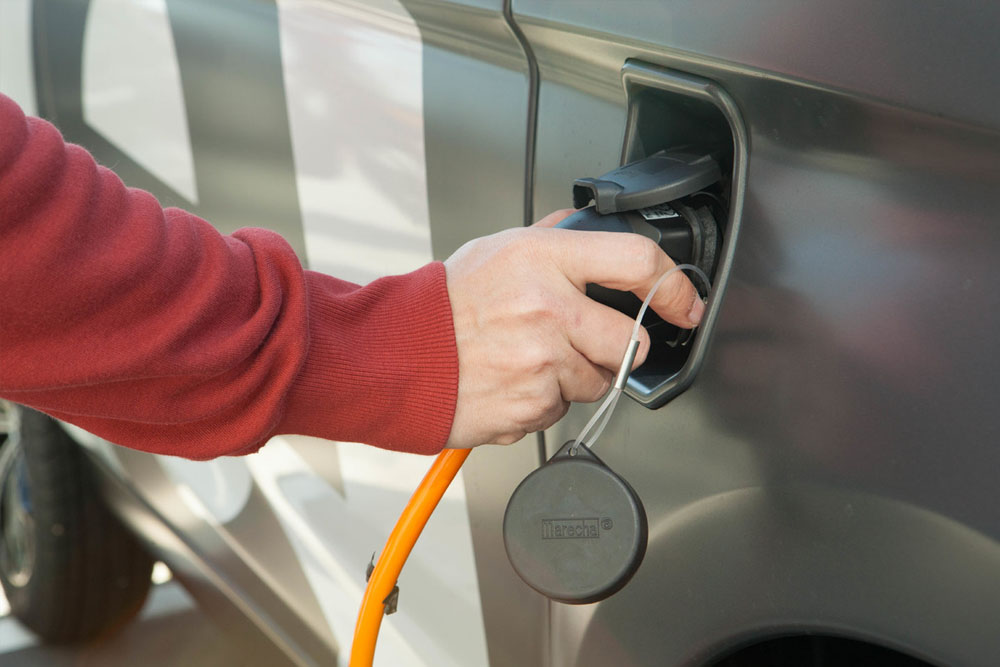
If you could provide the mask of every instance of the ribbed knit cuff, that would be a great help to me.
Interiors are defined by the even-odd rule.
[[[382,278],[362,288],[315,272],[306,272],[309,295],[309,354],[288,396],[283,419],[274,433],[297,433],[337,440],[362,442],[384,448],[429,455],[441,451],[450,433],[458,390],[458,359],[444,265],[437,261],[409,274]]]

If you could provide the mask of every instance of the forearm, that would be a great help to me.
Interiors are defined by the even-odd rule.
[[[113,173],[96,165],[83,148],[65,144],[56,130],[40,120],[25,120],[14,103],[0,95],[0,334],[0,395],[40,409],[121,444],[145,450],[201,458],[253,451],[275,433],[303,433],[412,451],[434,452],[447,440],[456,398],[457,362],[443,267],[437,265],[362,287],[303,270],[292,249],[276,233],[247,229],[225,237],[204,221],[179,209],[163,210],[150,194],[126,188]]]

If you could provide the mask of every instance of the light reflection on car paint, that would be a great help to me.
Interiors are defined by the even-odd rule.
[[[174,39],[181,89],[173,94],[184,110],[195,183],[189,188],[163,173],[141,143],[144,131],[171,120],[121,112],[74,64],[114,50],[114,37],[127,34],[130,26],[111,25],[129,14],[113,12],[108,0],[65,7],[48,0],[36,0],[34,33],[48,66],[37,71],[41,113],[58,123],[68,139],[84,144],[130,184],[152,190],[165,205],[181,205],[213,221],[225,232],[246,225],[277,227],[312,266],[358,282],[416,268],[431,259],[424,160],[420,36],[408,15],[395,1],[368,8],[352,5],[282,2],[249,15],[185,0],[166,0],[160,5],[133,8]],[[370,469],[380,474],[359,486],[351,479],[319,477],[295,451],[302,443],[290,437],[248,460],[198,463],[159,457],[162,472],[171,478],[188,510],[219,531],[277,586],[293,586],[277,592],[315,627],[317,620],[329,627],[328,639],[343,650],[349,643],[368,556],[381,547],[395,518],[399,498],[424,472],[430,460],[328,443],[327,455],[342,460],[325,471]],[[388,620],[384,650],[400,659],[393,664],[485,664],[486,648],[463,486],[459,479],[412,557],[410,570],[421,574],[407,585],[401,612]],[[141,492],[144,484],[136,456],[118,457],[113,447],[84,438],[116,468],[129,470],[130,484]],[[275,516],[285,535],[262,534],[245,515],[263,511]],[[296,577],[287,576],[289,548],[314,591],[295,591]],[[140,94],[124,76],[104,82],[126,96]],[[355,583],[351,591],[337,590],[334,562]],[[348,538],[353,538],[349,563],[336,559]],[[460,642],[445,635],[451,626],[462,628]],[[87,110],[86,97],[105,104]],[[255,486],[271,504],[261,506]],[[251,45],[241,31],[256,37]],[[100,50],[90,41],[101,36]]]

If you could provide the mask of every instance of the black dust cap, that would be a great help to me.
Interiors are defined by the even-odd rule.
[[[582,604],[600,601],[618,591],[629,581],[644,557],[647,543],[647,521],[642,503],[630,485],[581,443],[574,456],[570,454],[571,441],[565,444],[552,458],[525,478],[511,496],[504,516],[503,533],[507,554],[516,572],[532,588],[554,600],[571,604]]]

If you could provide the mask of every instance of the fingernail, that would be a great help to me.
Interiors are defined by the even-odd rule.
[[[699,325],[705,310],[705,303],[697,294],[690,311],[688,315],[689,322],[694,326],[698,326]]]

